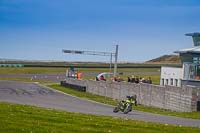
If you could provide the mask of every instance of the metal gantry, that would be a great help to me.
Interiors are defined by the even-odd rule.
[[[64,50],[63,48],[62,52],[64,53],[77,54],[89,55],[102,56],[110,56],[110,70],[111,72],[112,64],[112,57],[114,56],[115,57],[114,72],[114,77],[118,76],[117,75],[117,66],[118,52],[118,45],[116,45],[116,48],[115,53],[109,52],[104,52],[92,51],[88,51],[74,50]]]

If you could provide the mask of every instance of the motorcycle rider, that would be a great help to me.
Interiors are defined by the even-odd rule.
[[[137,104],[136,95],[132,96],[126,96],[127,99],[126,100],[122,100],[119,104],[119,106],[122,110],[123,109],[126,107],[126,103],[131,101],[134,102],[135,106],[137,106]]]

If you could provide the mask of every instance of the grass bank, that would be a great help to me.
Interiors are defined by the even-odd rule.
[[[155,123],[145,122],[133,120],[123,119],[113,117],[99,116],[89,115],[77,113],[69,113],[69,112],[53,110],[36,107],[33,106],[4,103],[0,102],[0,132],[3,133],[67,133],[65,132],[72,133],[111,133],[134,132],[138,132],[147,133],[151,132],[158,133],[162,132],[169,133],[174,132],[178,133],[187,132],[189,133],[194,132],[200,132],[200,128],[184,127],[175,126],[159,124]]]

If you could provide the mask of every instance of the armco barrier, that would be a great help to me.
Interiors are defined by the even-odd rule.
[[[183,88],[171,86],[163,86],[148,84],[138,84],[123,82],[108,82],[102,81],[84,80],[70,79],[66,79],[66,81],[64,82],[74,85],[82,86],[86,87],[86,92],[103,96],[109,97],[115,99],[121,100],[125,98],[128,95],[137,95],[137,99],[139,104],[166,109],[185,112],[197,111],[197,109],[200,109],[200,89],[196,87],[188,86],[184,86]]]
[[[0,64],[0,67],[24,67],[24,65],[22,64]]]
[[[78,91],[86,92],[86,87],[84,86],[77,85],[68,83],[64,82],[66,81],[61,81],[61,86],[68,87]]]

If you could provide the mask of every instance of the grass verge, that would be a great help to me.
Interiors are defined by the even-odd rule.
[[[49,87],[66,93],[79,97],[84,98],[95,101],[107,104],[114,105],[114,106],[118,104],[117,103],[118,101],[111,99],[113,98],[108,98],[103,96],[95,95],[90,93],[82,92],[77,91],[72,89],[63,87],[58,84],[53,84],[49,85],[46,85]],[[137,106],[133,108],[136,110],[147,112],[159,114],[165,115],[174,116],[185,118],[200,119],[200,112],[178,112],[162,109],[151,107],[144,106],[140,105]]]
[[[77,113],[71,113],[67,112],[47,109],[26,105],[11,104],[2,102],[0,102],[0,132],[3,133],[67,133],[65,132],[72,133],[107,133],[136,132],[148,133],[155,132],[153,133],[160,132],[170,133],[173,132],[179,133],[186,132],[199,132],[200,128],[185,127],[166,125],[154,123],[138,121],[134,120],[122,119],[113,117],[89,115]]]
[[[0,68],[0,74],[62,74],[66,73],[66,69],[68,68],[60,68],[42,67],[31,67],[13,68],[2,68],[4,67]],[[79,68],[78,71],[83,73],[82,79],[95,79],[96,75],[84,76],[84,73],[94,73],[107,72],[111,71],[107,68]],[[118,73],[122,73],[137,72],[159,72],[160,70],[160,68],[118,68]],[[151,77],[154,84],[159,84],[160,80],[160,76],[156,74],[154,75],[145,75],[137,74],[139,75],[134,75],[136,76],[146,78]],[[132,75],[122,74],[124,75],[119,75],[120,77],[126,81],[127,81],[127,77]]]

